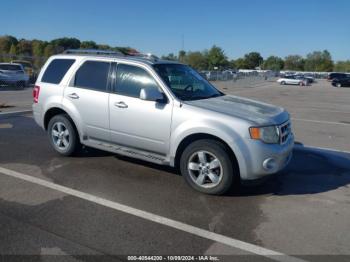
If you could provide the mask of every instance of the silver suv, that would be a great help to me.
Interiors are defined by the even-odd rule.
[[[189,66],[172,61],[163,61],[151,56],[145,57],[125,56],[117,53],[89,50],[91,51],[69,51],[64,54],[52,56],[42,68],[33,91],[34,102],[33,109],[36,122],[47,131],[49,140],[56,151],[65,156],[71,155],[77,151],[81,145],[100,149],[156,163],[179,168],[187,183],[195,189],[208,194],[222,194],[228,191],[232,185],[241,181],[254,180],[277,172],[285,167],[290,160],[294,141],[288,112],[281,108],[244,98],[226,95],[219,91]]]

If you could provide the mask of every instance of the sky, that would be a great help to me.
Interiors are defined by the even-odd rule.
[[[330,51],[334,61],[350,59],[350,0],[236,0],[128,0],[119,1],[95,0],[37,0],[33,1],[7,0],[1,0],[0,35],[12,35],[18,38],[49,40],[61,37],[75,37],[81,40],[92,40],[101,44],[108,44],[112,46],[128,46],[133,47],[143,52],[150,52],[157,55],[176,53],[183,48],[187,51],[201,51],[216,45],[222,47],[229,58],[235,59],[249,52],[258,51],[265,58],[270,55],[275,55],[283,57],[292,54],[299,54],[304,56],[309,52],[326,49]]]

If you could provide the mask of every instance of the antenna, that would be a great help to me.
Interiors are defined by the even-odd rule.
[[[182,34],[182,49],[180,50],[184,50],[185,46],[184,34]]]

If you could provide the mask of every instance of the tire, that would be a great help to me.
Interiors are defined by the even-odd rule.
[[[16,87],[18,88],[22,88],[22,90],[25,86],[25,82],[23,81],[19,81],[17,82],[16,83]]]
[[[194,142],[187,146],[181,156],[180,161],[180,167],[181,173],[187,183],[196,190],[203,193],[215,195],[221,195],[225,193],[233,186],[234,182],[238,183],[239,173],[237,165],[233,162],[233,158],[223,144],[217,141],[208,139],[203,139]],[[211,168],[210,165],[211,165],[217,168]],[[214,177],[214,180],[210,179]]]
[[[62,155],[66,156],[70,156],[77,152],[80,147],[80,143],[78,134],[69,117],[65,114],[56,115],[50,119],[48,126],[47,132],[49,139],[50,143],[56,152]]]
[[[336,86],[336,87],[341,88],[342,87],[341,83],[337,83]]]
[[[287,84],[283,81],[279,84],[283,85]]]

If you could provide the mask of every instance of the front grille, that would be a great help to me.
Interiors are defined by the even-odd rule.
[[[288,119],[288,121],[282,124],[278,127],[280,132],[280,144],[285,144],[288,140],[288,139],[291,134],[291,123]]]

